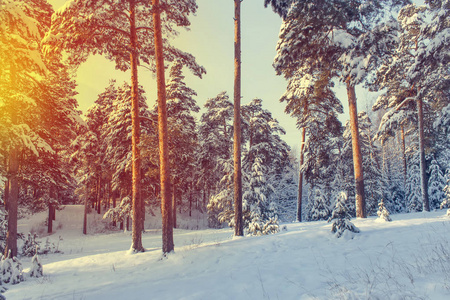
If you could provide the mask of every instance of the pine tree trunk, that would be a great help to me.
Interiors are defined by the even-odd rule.
[[[176,210],[177,206],[176,201],[176,194],[175,189],[173,189],[172,198],[172,206],[173,218],[172,216],[173,222],[173,227],[176,228],[177,228],[177,215]]]
[[[8,211],[8,205],[9,189],[9,178],[7,178],[5,182],[4,197],[4,202],[5,210]]]
[[[83,234],[86,235],[87,233],[87,219],[88,203],[88,199],[89,198],[85,197],[84,209],[83,226]]]
[[[132,135],[132,212],[133,216],[132,221],[132,251],[137,252],[144,252],[144,249],[142,245],[142,232],[141,207],[142,203],[140,198],[141,194],[141,161],[139,145],[140,141],[139,99],[138,74],[137,66],[138,62],[137,58],[138,54],[137,45],[136,16],[135,0],[129,0],[130,6],[130,43],[131,51],[130,55],[131,67],[131,91],[132,95],[131,99]],[[127,219],[127,231],[128,229],[128,217]]]
[[[15,148],[11,148],[9,155],[9,179],[8,212],[8,228],[6,240],[6,244],[4,256],[8,256],[8,252],[11,251],[11,257],[17,256],[17,224],[18,202],[19,191],[18,176],[19,167],[18,150]]]
[[[347,82],[347,92],[349,104],[350,121],[351,125],[352,141],[354,172],[356,193],[355,197],[356,205],[356,217],[362,218],[366,218],[366,207],[364,189],[363,169],[361,149],[360,146],[360,140],[358,127],[357,110],[355,88]]]
[[[97,211],[98,214],[101,214],[101,180],[100,175],[98,175],[97,180]]]
[[[112,205],[114,209],[116,206],[117,191],[113,191],[112,194]],[[113,227],[117,226],[115,219],[112,223],[112,226],[115,226]]]
[[[402,150],[403,170],[404,178],[404,185],[406,188],[407,170],[407,166],[406,153],[405,136],[404,130],[404,126],[402,124],[401,129],[401,140],[402,146],[401,144]]]
[[[423,207],[423,211],[430,211],[428,196],[428,188],[426,170],[426,165],[424,145],[424,120],[423,107],[423,103],[422,99],[418,99],[418,112],[419,134],[419,147],[420,163],[421,181],[422,195]]]
[[[154,30],[155,52],[157,78],[158,110],[158,126],[159,138],[160,160],[161,199],[162,227],[162,249],[163,253],[168,253],[174,250],[171,194],[170,179],[168,143],[167,116],[166,99],[165,74],[162,37],[160,11],[161,8],[158,0],[151,0],[154,8],[153,13]]]
[[[243,236],[243,226],[242,203],[242,186],[241,163],[241,114],[240,110],[241,94],[241,31],[240,14],[241,0],[234,0],[235,12],[234,25],[235,23],[235,57],[234,62],[235,66],[234,79],[234,152],[233,150],[234,158],[234,236]]]
[[[53,217],[53,204],[49,204],[48,209],[48,232],[49,234],[52,233]]]
[[[301,170],[302,166],[304,162],[304,152],[306,133],[306,128],[302,126],[301,139],[300,153],[299,174],[298,190],[297,207],[297,220],[298,222],[302,222],[302,204],[303,184],[303,173]]]

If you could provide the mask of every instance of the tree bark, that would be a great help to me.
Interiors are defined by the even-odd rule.
[[[5,182],[4,198],[4,202],[5,210],[8,211],[8,205],[9,189],[9,178],[7,178]]]
[[[234,44],[235,48],[235,56],[234,63],[235,67],[234,76],[234,152],[233,150],[234,158],[234,236],[243,236],[243,226],[242,203],[242,185],[241,162],[241,115],[240,111],[241,93],[241,31],[240,12],[241,0],[234,0],[235,12],[235,16],[234,20],[235,30],[235,40]]]
[[[89,198],[85,197],[84,209],[83,226],[83,234],[86,235],[87,233],[87,219],[88,203],[88,199]]]
[[[366,207],[364,189],[363,169],[362,158],[358,125],[356,99],[355,88],[347,82],[347,92],[349,104],[350,122],[351,125],[352,141],[353,158],[354,168],[355,186],[356,192],[355,196],[356,206],[356,217],[361,218],[366,218]]]
[[[419,149],[420,161],[421,183],[422,196],[423,206],[423,211],[430,211],[428,196],[428,188],[426,170],[426,165],[424,145],[424,120],[423,107],[423,103],[422,99],[418,99],[418,112],[419,134]]]
[[[298,192],[297,215],[297,220],[298,222],[302,222],[302,204],[303,184],[303,173],[301,170],[302,166],[304,162],[304,150],[306,134],[306,128],[302,126],[301,137],[300,155],[299,172]]]
[[[160,5],[159,0],[151,0],[154,8],[153,13],[154,31],[155,53],[157,80],[158,108],[158,125],[159,139],[160,161],[161,198],[162,228],[162,249],[163,253],[168,253],[174,251],[173,232],[172,207],[171,198],[170,176],[169,163],[168,141],[167,118],[166,97],[165,74],[162,36],[160,12]]]
[[[173,221],[173,227],[176,228],[177,228],[177,215],[176,210],[177,206],[176,201],[176,194],[175,189],[173,189],[172,198],[172,205]]]
[[[19,188],[18,181],[19,161],[18,156],[18,152],[17,148],[13,147],[10,151],[9,156],[9,168],[8,172],[9,178],[8,213],[8,228],[6,240],[6,244],[4,256],[8,256],[10,251],[12,257],[17,256],[17,224],[18,202]]]
[[[131,69],[131,103],[132,131],[132,212],[133,216],[132,221],[132,245],[131,247],[133,252],[144,252],[144,249],[142,245],[142,232],[141,207],[141,191],[141,161],[139,145],[140,141],[139,99],[138,78],[137,64],[138,64],[136,20],[136,15],[135,0],[129,0],[130,6],[130,41],[131,51],[130,55]],[[127,220],[127,231],[128,229],[128,218]]]

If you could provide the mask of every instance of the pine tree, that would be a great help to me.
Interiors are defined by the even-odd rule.
[[[445,180],[444,175],[440,167],[434,157],[431,161],[430,166],[428,170],[429,175],[428,182],[428,192],[430,205],[430,209],[439,209],[440,205],[444,200],[445,196],[444,191],[444,187],[446,183]]]
[[[335,207],[332,212],[331,216],[328,220],[329,223],[332,222],[332,227],[331,232],[339,239],[347,230],[354,233],[358,233],[361,231],[350,221],[351,217],[347,210],[345,203],[347,199],[345,192],[341,192],[337,197]]]
[[[244,211],[248,212],[248,218],[246,226],[249,234],[256,235],[275,233],[279,231],[277,217],[274,203],[269,200],[270,187],[267,185],[266,178],[267,171],[263,163],[263,159],[261,157],[257,156],[254,160],[249,176],[248,183],[243,196],[243,201],[245,204]]]
[[[223,209],[218,209],[214,203],[218,201],[219,197],[227,203],[229,193],[233,194],[233,188],[229,183],[229,177],[232,173],[233,167],[229,165],[232,157],[232,126],[231,122],[233,115],[233,105],[225,91],[215,97],[207,100],[205,106],[206,111],[201,116],[199,127],[200,148],[199,159],[201,168],[203,171],[199,180],[202,187],[209,201],[208,208],[209,219],[211,227],[217,227],[219,223],[225,222],[217,220],[217,213]],[[232,210],[232,204],[228,207]]]
[[[420,171],[419,167],[417,163],[412,163],[408,168],[408,175],[406,183],[406,192],[407,212],[415,212],[422,211],[423,207],[422,200],[422,196],[420,180]]]
[[[379,218],[379,219],[390,222],[392,219],[391,220],[389,212],[385,207],[383,199],[382,198],[378,205],[378,209],[377,214]]]
[[[195,158],[192,154],[198,152],[198,140],[196,126],[196,120],[192,113],[198,113],[200,108],[198,107],[194,98],[197,95],[195,91],[185,85],[182,70],[182,66],[181,62],[177,61],[172,66],[169,73],[169,78],[166,85],[167,95],[167,101],[169,144],[169,157],[170,169],[174,171],[171,173],[173,192],[173,223],[176,228],[176,214],[177,202],[185,195],[191,192],[196,171]]]
[[[4,157],[8,158],[8,187],[4,194],[8,194],[9,227],[7,251],[11,249],[12,255],[17,255],[17,207],[19,200],[19,190],[24,190],[26,186],[20,186],[19,182],[24,176],[30,178],[35,174],[19,172],[19,168],[25,170],[23,163],[36,162],[38,155],[41,164],[40,168],[27,166],[29,171],[46,173],[52,177],[57,177],[53,183],[46,182],[46,187],[53,186],[54,190],[62,182],[58,179],[63,179],[65,171],[60,168],[54,168],[60,160],[61,149],[65,148],[73,136],[72,126],[79,121],[74,94],[74,85],[67,68],[56,59],[59,57],[46,57],[41,50],[41,41],[50,26],[52,11],[51,5],[44,1],[14,1],[6,0],[3,4],[0,14],[0,60],[3,68],[0,74],[0,104],[2,108],[0,114],[0,130],[2,137],[0,144]],[[19,154],[25,158],[19,163]],[[53,209],[49,206],[50,213]]]
[[[337,114],[344,112],[340,101],[336,98],[332,88],[331,75],[328,70],[324,70],[317,74],[312,74],[299,72],[289,80],[287,90],[280,100],[286,102],[286,107],[285,112],[289,114],[297,119],[297,126],[301,129],[300,168],[301,171],[305,161],[304,157],[306,142],[306,131],[315,132],[309,127],[320,126],[323,120],[329,118],[337,118]],[[301,222],[301,214],[303,187],[303,179],[304,171],[299,172],[298,191],[297,220]]]
[[[309,202],[307,208],[307,215],[306,220],[310,221],[328,220],[331,214],[329,199],[328,199],[326,194],[323,191],[323,186],[318,185],[318,186],[312,188],[310,192],[310,196],[308,198]]]
[[[234,29],[235,33],[234,40],[234,115],[233,129],[234,131],[233,138],[234,145],[233,149],[234,171],[234,222],[235,236],[244,236],[243,226],[244,228],[242,212],[242,181],[241,158],[241,16],[240,18],[241,10],[241,0],[234,0],[234,6],[235,10],[234,19]]]

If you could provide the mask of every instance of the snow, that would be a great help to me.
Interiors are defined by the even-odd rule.
[[[17,285],[9,285],[5,295],[8,300],[21,299],[172,299],[400,299],[409,298],[450,299],[448,284],[450,262],[448,254],[450,221],[443,210],[429,213],[417,213],[392,215],[393,222],[379,222],[377,217],[352,220],[362,232],[351,239],[336,238],[330,233],[331,225],[325,221],[283,224],[281,233],[266,236],[233,238],[231,229],[210,229],[196,230],[174,229],[175,251],[163,259],[161,249],[161,229],[147,229],[143,237],[143,244],[147,251],[140,254],[127,254],[131,241],[130,233],[116,232],[81,235],[83,206],[67,206],[64,210],[56,212],[56,232],[47,238],[56,244],[61,236],[59,247],[64,253],[40,255],[45,277],[31,278]],[[45,212],[19,221],[19,231],[34,229],[45,219]],[[90,228],[101,228],[101,216],[92,213],[89,217]],[[158,222],[160,217],[147,216],[146,228]],[[31,258],[21,258],[25,272],[31,267]]]

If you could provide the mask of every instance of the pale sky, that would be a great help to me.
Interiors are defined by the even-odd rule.
[[[290,146],[299,148],[300,132],[295,125],[295,120],[284,113],[285,104],[278,101],[285,90],[287,84],[282,77],[276,76],[272,63],[276,53],[275,49],[277,43],[281,20],[270,8],[264,8],[264,0],[244,0],[241,5],[242,55],[242,104],[248,103],[255,98],[261,98],[263,102],[263,107],[271,111],[273,115],[285,129],[287,133],[283,138]],[[206,68],[207,73],[202,79],[192,76],[188,69],[184,69],[187,85],[195,90],[198,95],[196,99],[198,105],[202,108],[207,99],[214,97],[222,91],[227,91],[232,102],[233,96],[234,56],[234,0],[197,0],[198,8],[197,15],[191,17],[191,31],[181,30],[181,34],[172,42],[179,48],[194,55],[199,63]],[[78,94],[77,99],[83,112],[94,103],[98,94],[104,91],[110,79],[116,79],[119,85],[124,81],[130,82],[130,73],[114,70],[114,64],[99,56],[91,56],[88,61],[80,66],[77,73]],[[150,72],[143,68],[139,68],[139,83],[144,86],[149,105],[152,106],[156,99],[156,79]],[[337,93],[345,107],[347,100],[345,90],[341,88]],[[56,10],[64,4],[66,0],[49,0]],[[367,97],[367,93],[359,93],[358,98]],[[347,112],[342,117],[343,121],[348,119]]]

